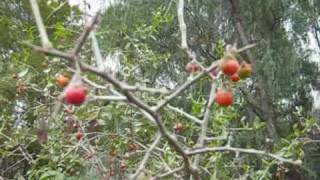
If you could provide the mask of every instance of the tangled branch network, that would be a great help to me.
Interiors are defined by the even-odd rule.
[[[75,74],[81,75],[82,72],[91,72],[104,79],[106,84],[102,85],[82,77],[81,78],[91,86],[95,88],[105,89],[109,88],[113,89],[114,94],[111,96],[96,96],[92,99],[96,101],[102,100],[115,101],[122,101],[135,108],[139,111],[153,124],[157,126],[159,133],[155,134],[153,142],[146,151],[143,158],[136,169],[135,173],[130,176],[131,179],[138,179],[139,175],[143,172],[147,163],[148,159],[152,157],[153,152],[158,149],[162,139],[166,141],[176,153],[180,156],[183,161],[180,168],[174,169],[169,168],[167,173],[157,175],[156,177],[163,177],[171,175],[179,177],[177,173],[182,170],[191,175],[193,179],[200,179],[200,169],[199,171],[200,154],[214,152],[222,152],[229,151],[237,153],[244,153],[260,155],[269,157],[284,163],[289,163],[298,165],[302,162],[284,158],[278,155],[259,150],[238,148],[226,146],[220,147],[205,147],[205,141],[210,137],[207,137],[208,122],[211,111],[216,88],[214,82],[209,93],[207,106],[204,113],[203,119],[199,119],[178,108],[172,107],[169,103],[174,99],[199,80],[208,75],[212,78],[217,78],[211,76],[210,71],[220,66],[221,60],[216,60],[208,67],[201,67],[201,72],[177,87],[171,93],[167,90],[133,86],[119,80],[115,76],[101,68],[103,65],[99,64],[101,61],[100,49],[97,45],[94,31],[101,17],[98,12],[84,28],[81,34],[70,51],[66,52],[61,51],[53,47],[48,37],[39,9],[38,5],[36,0],[30,0],[30,2],[35,18],[41,41],[41,46],[34,45],[26,42],[24,44],[32,48],[36,51],[43,53],[49,56],[53,56],[61,58],[71,62],[77,67]],[[187,146],[181,144],[166,127],[159,113],[160,110],[165,108],[177,112],[188,119],[201,127],[201,129],[196,149],[184,148]],[[196,59],[195,55],[188,46],[187,41],[187,28],[183,18],[184,0],[179,0],[177,4],[177,13],[181,36],[181,48],[185,50],[189,57],[194,60]],[[93,50],[96,60],[96,65],[87,64],[82,61],[80,53],[86,41],[90,36],[93,41]],[[150,106],[135,94],[135,92],[163,93],[165,96],[156,106]],[[256,45],[251,44],[235,50],[238,52],[247,51]]]

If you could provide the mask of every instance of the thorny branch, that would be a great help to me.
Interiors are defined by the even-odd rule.
[[[134,180],[136,180],[145,167],[146,164],[152,152],[158,144],[160,142],[161,138],[161,134],[158,134],[156,137],[156,138],[145,154],[145,155],[138,168],[136,171],[136,172],[132,177],[131,179]]]
[[[181,48],[184,49],[188,49],[187,38],[187,29],[184,19],[184,15],[183,11],[184,7],[184,0],[179,0],[178,3],[177,10],[179,25],[181,33]]]
[[[216,89],[215,84],[216,83],[212,82],[210,93],[208,100],[207,107],[206,107],[204,116],[202,121],[201,128],[200,136],[198,140],[197,144],[199,147],[203,147],[205,142],[205,139],[207,136],[208,123],[210,116],[213,102],[214,102],[215,91]],[[198,166],[200,158],[199,154],[198,156],[197,154],[194,159],[193,165]]]
[[[199,73],[192,79],[187,81],[178,87],[155,106],[151,107],[144,102],[133,93],[136,91],[144,91],[154,93],[170,93],[167,91],[161,90],[157,90],[150,88],[144,88],[136,86],[131,86],[124,82],[119,81],[118,79],[106,72],[97,63],[98,67],[92,66],[79,61],[79,54],[86,40],[98,22],[100,16],[98,12],[96,16],[94,16],[92,20],[84,29],[71,52],[67,53],[63,52],[51,47],[50,43],[43,24],[39,10],[37,7],[36,0],[30,0],[35,17],[42,42],[42,48],[25,42],[24,44],[34,49],[47,55],[59,57],[79,64],[80,70],[91,72],[99,76],[107,81],[120,91],[122,93],[117,93],[113,96],[96,96],[91,99],[94,100],[116,100],[127,101],[128,104],[133,106],[143,113],[148,119],[156,123],[160,132],[156,139],[147,151],[137,171],[133,176],[133,178],[137,177],[144,167],[151,154],[156,147],[162,137],[164,137],[170,145],[183,159],[184,164],[179,168],[170,171],[157,177],[163,177],[168,176],[184,169],[186,169],[187,173],[192,175],[194,179],[201,179],[197,167],[192,164],[190,156],[208,152],[225,151],[229,151],[261,155],[268,156],[277,160],[297,165],[300,161],[294,161],[283,158],[277,155],[253,149],[247,149],[228,147],[203,148],[190,151],[185,150],[166,128],[158,111],[162,108],[166,106],[187,117],[197,123],[201,125],[201,134],[198,142],[201,147],[204,145],[204,141],[207,140],[206,135],[210,110],[213,100],[215,86],[213,86],[210,94],[208,106],[205,112],[204,119],[201,121],[184,112],[174,108],[167,106],[171,101],[182,93],[188,88],[210,72],[210,70],[220,65],[220,60],[215,61],[207,68],[203,68],[203,71]],[[189,56],[193,56],[187,45],[187,31],[183,16],[184,0],[179,0],[177,8],[178,17],[181,33],[181,45],[183,49],[186,49]],[[255,46],[254,44],[238,49],[237,52],[245,51]],[[94,52],[100,52],[99,48],[97,44],[92,47]],[[105,87],[89,81],[89,83],[95,87]],[[199,163],[196,156],[194,164],[196,165]],[[96,54],[96,58],[101,58],[101,54]],[[94,43],[97,43],[94,38],[92,34]]]
[[[291,164],[300,166],[302,164],[301,160],[293,160],[284,158],[278,155],[263,151],[254,149],[249,149],[239,148],[224,146],[225,147],[220,147],[206,148],[198,149],[187,152],[188,155],[192,155],[205,153],[223,151],[231,151],[237,153],[241,153],[254,154],[258,155],[267,156],[277,160],[284,163],[289,163]]]
[[[30,0],[31,7],[35,18],[38,29],[40,36],[43,49],[44,48],[51,48],[52,46],[50,42],[44,25],[41,14],[40,13],[39,6],[37,2],[37,0]]]
[[[166,107],[171,110],[176,112],[182,115],[188,119],[189,119],[194,122],[198,124],[202,124],[202,121],[199,119],[186,112],[185,112],[182,110],[178,108],[174,107],[169,104],[166,106]]]

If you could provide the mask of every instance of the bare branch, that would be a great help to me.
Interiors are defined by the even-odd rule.
[[[178,168],[177,168],[163,174],[156,176],[159,178],[163,178],[169,176],[182,170],[186,167],[183,166]]]
[[[152,93],[168,94],[171,92],[161,88],[160,89],[144,87],[140,86],[135,86],[125,85],[127,86],[123,87],[124,90],[133,91],[143,92]],[[108,84],[104,86],[96,83],[92,81],[85,77],[81,77],[83,81],[92,86],[99,89],[109,89],[111,88],[107,86],[113,86],[110,84]],[[69,69],[74,72],[76,71],[71,69]],[[118,94],[117,92],[116,94]]]
[[[225,147],[220,147],[206,148],[198,149],[187,152],[188,155],[192,155],[205,153],[223,151],[231,151],[237,153],[243,153],[254,154],[258,155],[267,156],[277,160],[281,162],[301,166],[302,163],[301,160],[293,160],[284,158],[278,155],[263,151],[254,149],[249,149],[239,148],[224,146]]]
[[[187,40],[187,32],[186,32],[187,30],[186,25],[184,19],[184,0],[179,0],[178,3],[177,8],[177,12],[179,24],[180,29],[181,33],[181,48],[184,49],[188,49]]]
[[[66,1],[61,4],[56,8],[46,17],[45,21],[49,20],[50,18],[60,10],[66,5],[69,3]]]
[[[188,172],[192,174],[196,178],[194,179],[199,179],[199,175],[197,170],[193,167],[188,156],[186,154],[184,150],[179,144],[176,140],[167,130],[164,124],[161,119],[160,115],[153,110],[147,105],[145,103],[135,96],[129,91],[122,88],[127,86],[123,83],[119,81],[108,73],[100,71],[97,69],[91,66],[86,65],[82,65],[82,69],[88,71],[95,73],[111,83],[117,88],[119,88],[127,98],[129,102],[135,105],[144,111],[152,117],[158,126],[159,129],[161,133],[167,140],[174,149],[182,156],[187,168]]]
[[[89,24],[85,26],[84,30],[81,34],[79,38],[78,38],[74,47],[71,54],[74,56],[76,56],[80,51],[86,40],[90,33],[94,28],[94,27],[98,22],[100,16],[100,12],[98,12],[93,18]]]
[[[252,128],[228,128],[225,130],[230,131],[252,131],[256,129]]]
[[[219,59],[218,61],[214,61],[209,68],[206,69],[198,74],[192,79],[179,86],[173,93],[168,96],[163,100],[159,102],[157,106],[153,107],[154,110],[157,111],[168,104],[171,100],[172,100],[189,87],[200,79],[214,68],[219,65],[221,61]]]
[[[25,45],[31,48],[35,51],[37,51],[45,54],[49,56],[53,56],[63,58],[68,60],[72,60],[72,56],[69,54],[58,50],[53,48],[48,48],[37,46],[34,45],[27,42],[22,42],[21,44]]]
[[[152,152],[158,144],[160,142],[161,138],[161,134],[157,134],[156,138],[145,154],[145,155],[138,168],[136,171],[136,172],[131,178],[132,180],[136,180],[143,170],[144,169],[147,162]]]
[[[98,84],[92,81],[85,77],[81,77],[82,80],[86,83],[94,87],[94,88],[101,89],[108,89],[107,84],[106,86]]]
[[[201,127],[201,131],[197,144],[198,147],[203,147],[204,145],[207,132],[208,125],[208,121],[211,113],[212,105],[214,101],[215,91],[216,90],[215,83],[212,83],[209,97],[207,105]],[[194,161],[194,166],[198,166],[200,158],[200,156],[198,155],[196,155]]]
[[[241,48],[236,50],[237,53],[243,52],[251,49],[255,47],[257,44],[253,43],[255,44],[249,44]]]
[[[151,115],[147,112],[144,110],[140,108],[137,108],[146,118],[154,124],[156,124],[156,123],[152,115]],[[137,107],[134,105],[133,105],[133,106]]]
[[[151,93],[169,94],[171,92],[163,88],[151,88],[139,86],[128,86],[123,88],[126,90],[131,91],[139,91]]]
[[[104,100],[109,101],[127,101],[127,98],[124,96],[94,96],[88,100],[91,101]]]
[[[202,124],[202,121],[199,119],[193,116],[188,113],[187,113],[180,109],[172,106],[168,104],[166,107],[173,111],[174,111],[184,116],[189,119],[198,124]]]
[[[219,136],[215,137],[206,137],[205,140],[208,141],[221,140],[227,140],[227,137],[225,136]]]
[[[39,7],[37,1],[38,0],[30,0],[31,7],[34,15],[35,17],[36,22],[40,36],[43,49],[44,48],[51,48],[52,46],[52,45],[49,40],[44,24],[40,13]]]
[[[94,53],[96,61],[96,66],[97,66],[99,70],[105,70],[105,68],[103,62],[103,58],[99,47],[98,42],[96,38],[95,32],[91,32],[90,36],[92,41],[92,49]]]

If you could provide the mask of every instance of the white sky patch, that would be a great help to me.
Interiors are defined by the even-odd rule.
[[[78,6],[81,11],[87,14],[92,16],[95,15],[96,12],[100,10],[104,11],[113,4],[117,2],[117,0],[68,0],[70,6]]]

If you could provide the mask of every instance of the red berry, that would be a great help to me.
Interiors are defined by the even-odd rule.
[[[175,124],[174,129],[177,133],[179,133],[183,131],[184,129],[184,127],[182,123],[179,122]]]
[[[228,106],[232,104],[233,102],[233,95],[232,91],[228,91],[220,89],[220,90],[217,91],[215,97],[215,101],[221,106]]]
[[[68,103],[75,105],[80,105],[85,101],[87,93],[85,88],[81,86],[71,86],[66,89],[65,100]]]
[[[236,73],[231,76],[231,80],[234,82],[238,82],[240,79],[239,75]]]
[[[237,60],[229,59],[231,60],[225,60],[222,65],[222,70],[224,73],[225,74],[230,76],[236,73],[238,70],[240,66]]]
[[[76,139],[79,141],[83,138],[84,134],[80,131],[79,130],[76,134]]]
[[[186,65],[186,69],[187,73],[191,74],[196,72],[200,70],[200,68],[196,61],[192,61],[190,62]]]

